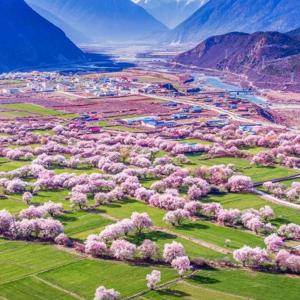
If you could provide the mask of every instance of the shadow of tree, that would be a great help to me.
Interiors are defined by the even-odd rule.
[[[214,278],[202,276],[198,274],[192,276],[188,279],[192,281],[193,281],[198,284],[215,284],[220,282],[219,280]],[[211,271],[217,271],[216,269],[212,269]]]
[[[163,240],[172,240],[176,239],[176,235],[171,234],[159,231],[150,231],[152,232],[148,232],[137,235],[132,236],[128,236],[128,240],[135,243],[140,244],[146,239],[147,239],[151,240],[155,242]]]
[[[180,230],[193,230],[197,229],[198,230],[209,229],[209,226],[207,225],[196,223],[187,223],[183,224],[177,227],[176,228]]]
[[[181,291],[173,289],[164,289],[162,290],[158,290],[157,293],[158,294],[162,297],[166,297],[168,296],[174,298],[181,298],[191,296],[188,293]],[[169,298],[165,298],[163,299],[167,299]]]

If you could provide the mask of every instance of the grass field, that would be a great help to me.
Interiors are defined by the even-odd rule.
[[[198,166],[202,165],[209,166],[225,164],[225,165],[230,164],[234,164],[238,172],[251,177],[253,181],[266,181],[271,179],[294,175],[300,173],[295,170],[290,169],[278,166],[272,167],[263,167],[251,165],[249,161],[245,159],[237,158],[226,157],[203,160],[201,160],[201,156],[193,156],[192,162]]]
[[[174,269],[169,266],[164,266],[139,260],[127,262],[116,261],[112,257],[108,259],[91,258],[86,255],[75,253],[74,249],[39,242],[9,241],[0,238],[0,300],[65,300],[73,299],[86,300],[93,299],[96,288],[103,285],[107,288],[114,288],[122,294],[121,299],[153,299],[172,300],[176,299],[197,300],[250,300],[298,300],[300,293],[300,277],[257,272],[242,268],[204,269],[187,273],[187,278],[180,278]],[[50,200],[64,205],[64,214],[56,218],[63,224],[65,233],[74,240],[83,243],[90,234],[98,234],[107,226],[125,218],[130,218],[133,212],[148,213],[154,225],[140,234],[132,232],[122,237],[138,246],[147,238],[158,243],[161,257],[165,243],[176,241],[183,245],[190,259],[201,258],[215,262],[218,267],[221,260],[233,261],[232,252],[245,245],[264,247],[264,237],[239,228],[226,227],[203,218],[193,218],[176,227],[164,223],[163,218],[166,212],[158,208],[151,207],[147,203],[131,198],[96,207],[92,194],[88,196],[88,208],[80,210],[72,208],[68,199],[69,190],[39,191],[32,199],[32,205],[39,205]],[[255,194],[222,193],[212,194],[199,200],[203,202],[220,202],[224,208],[237,208],[241,210],[252,208],[258,209],[266,205],[271,206],[277,217],[271,222],[277,226],[291,222],[300,224],[300,214],[296,210],[268,202]],[[204,159],[204,155],[190,155],[191,163],[183,166],[191,168],[203,165],[210,166],[218,164],[234,164],[238,172],[252,177],[255,182],[295,174],[296,171],[281,167],[270,168],[253,166],[246,159],[228,158]],[[0,209],[6,209],[16,215],[27,206],[22,200],[22,194],[8,194],[6,199],[0,199]],[[158,291],[147,291],[145,276],[154,269],[160,270],[162,274],[162,284],[167,284]],[[12,112],[22,111],[39,115],[66,116],[39,106],[25,105],[11,105]],[[53,166],[48,168],[57,174],[64,173],[84,174],[103,173],[97,168],[89,168],[73,169]],[[1,157],[0,162],[1,171],[11,171],[31,163],[30,161],[14,161]],[[53,135],[51,130],[34,130],[33,133],[39,135]],[[157,179],[147,179],[140,182],[148,189]],[[124,130],[133,129],[122,126],[114,126],[108,128]],[[184,142],[204,142],[197,139],[186,139]],[[157,158],[168,154],[163,151],[158,151]],[[37,179],[27,178],[27,183],[32,183]],[[254,153],[260,149],[246,149]],[[0,187],[0,193],[5,193],[4,187]],[[229,244],[225,245],[225,240],[230,240]],[[182,196],[187,197],[183,191]],[[11,144],[12,148],[18,147]],[[142,292],[141,296],[136,294]]]
[[[295,223],[300,224],[300,216],[299,212],[291,208],[269,202],[254,194],[221,194],[219,195],[210,195],[204,199],[204,201],[217,202],[221,203],[224,208],[235,208],[243,210],[243,209],[254,208],[258,209],[266,205],[270,206],[274,210],[276,217],[272,222],[276,225],[286,224],[291,222]]]
[[[23,242],[11,242],[0,240],[0,296],[9,299],[31,300],[32,299],[77,299],[79,295],[85,299],[92,299],[96,288],[100,285],[110,286],[120,291],[123,297],[133,295],[138,292],[145,289],[145,276],[150,270],[149,266],[138,266],[117,262],[101,260],[93,260],[85,258],[59,250],[52,246],[37,244],[27,244]],[[167,281],[176,277],[176,273],[172,269],[158,266],[157,268],[162,271],[163,276],[162,278],[163,282]],[[128,274],[130,274],[130,280],[128,280]],[[72,296],[73,292],[77,297]]]
[[[300,285],[300,278],[292,278],[288,276],[249,272],[241,270],[234,270],[226,269],[222,270],[218,269],[209,271],[200,271],[195,275],[188,279],[167,287],[155,292],[150,292],[139,299],[156,299],[171,300],[175,299],[206,300],[235,300],[239,299],[273,300],[295,300],[299,299]]]
[[[24,111],[35,114],[40,115],[44,115],[48,116],[49,115],[53,116],[63,113],[56,110],[53,110],[39,105],[26,103],[19,103],[17,104],[2,104],[1,103],[0,108],[6,108],[12,110],[20,111]]]
[[[0,297],[5,299],[22,300],[41,299],[45,300],[64,299],[92,299],[96,288],[101,285],[117,289],[122,295],[121,299],[132,296],[141,291],[145,291],[144,295],[135,299],[156,299],[171,300],[175,299],[216,300],[236,300],[240,299],[277,300],[285,299],[294,300],[299,299],[300,285],[300,279],[282,275],[276,275],[231,269],[201,270],[188,279],[172,283],[165,288],[156,292],[146,292],[145,278],[146,274],[151,271],[153,267],[136,265],[113,261],[88,259],[60,250],[53,246],[34,243],[16,242],[0,240]],[[171,281],[177,277],[175,271],[166,267],[154,266],[162,272],[162,283]]]

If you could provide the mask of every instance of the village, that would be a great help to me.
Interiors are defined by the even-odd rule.
[[[129,130],[139,132],[146,132],[163,131],[167,128],[175,128],[175,132],[187,126],[197,127],[204,126],[211,128],[222,128],[232,122],[238,122],[242,129],[248,131],[254,127],[273,120],[271,115],[266,114],[264,110],[256,104],[244,98],[242,92],[229,92],[217,90],[213,90],[205,85],[201,86],[193,82],[193,77],[189,74],[172,74],[135,70],[130,70],[119,73],[91,74],[78,74],[62,75],[58,73],[48,72],[12,73],[0,75],[0,103],[34,103],[66,112],[76,114],[73,124],[93,133],[100,132],[103,126],[112,130],[117,129]],[[0,113],[0,120],[9,114],[9,109],[3,107]]]

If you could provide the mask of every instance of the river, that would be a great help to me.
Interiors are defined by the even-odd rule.
[[[199,74],[195,73],[191,75],[194,77],[194,81],[195,83],[199,82],[203,85],[203,81],[205,85],[224,91],[243,91],[243,89],[238,85],[237,85],[226,83],[220,78],[215,76],[207,76],[204,74]],[[264,98],[256,95],[242,95],[244,96],[240,96],[240,98],[245,99],[249,101],[259,105],[266,106],[266,102],[268,101]]]

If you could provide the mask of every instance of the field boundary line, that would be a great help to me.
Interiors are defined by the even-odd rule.
[[[252,298],[251,298],[238,295],[229,293],[214,289],[207,288],[205,287],[199,286],[200,290],[201,289],[208,291],[212,291],[222,294],[235,297],[240,299],[243,300],[256,300]],[[199,287],[196,285],[194,285],[186,281],[184,281],[180,282],[184,285],[185,285],[192,287],[197,287],[195,288]]]
[[[56,289],[62,291],[67,294],[70,295],[75,298],[81,300],[86,300],[86,298],[84,298],[79,295],[75,293],[65,289],[44,279],[43,279],[36,275],[34,275],[30,276],[42,282],[47,285]]]
[[[22,276],[20,276],[11,280],[0,282],[0,286],[3,285],[15,282],[26,278],[32,276],[40,274],[47,272],[63,267],[76,263],[84,259],[82,258],[77,258],[77,259],[64,264],[59,265],[52,267],[51,267],[48,269],[43,270],[35,272],[33,271],[32,273],[26,274]],[[9,261],[11,261],[10,259]]]
[[[155,289],[156,291],[160,290],[164,288],[172,285],[190,277],[191,276],[192,276],[198,272],[198,270],[196,270],[192,272],[192,273],[185,276],[179,277],[177,277],[160,285]],[[150,289],[146,289],[142,291],[138,293],[137,293],[134,295],[124,298],[124,300],[130,300],[135,299],[144,295],[151,291]]]

